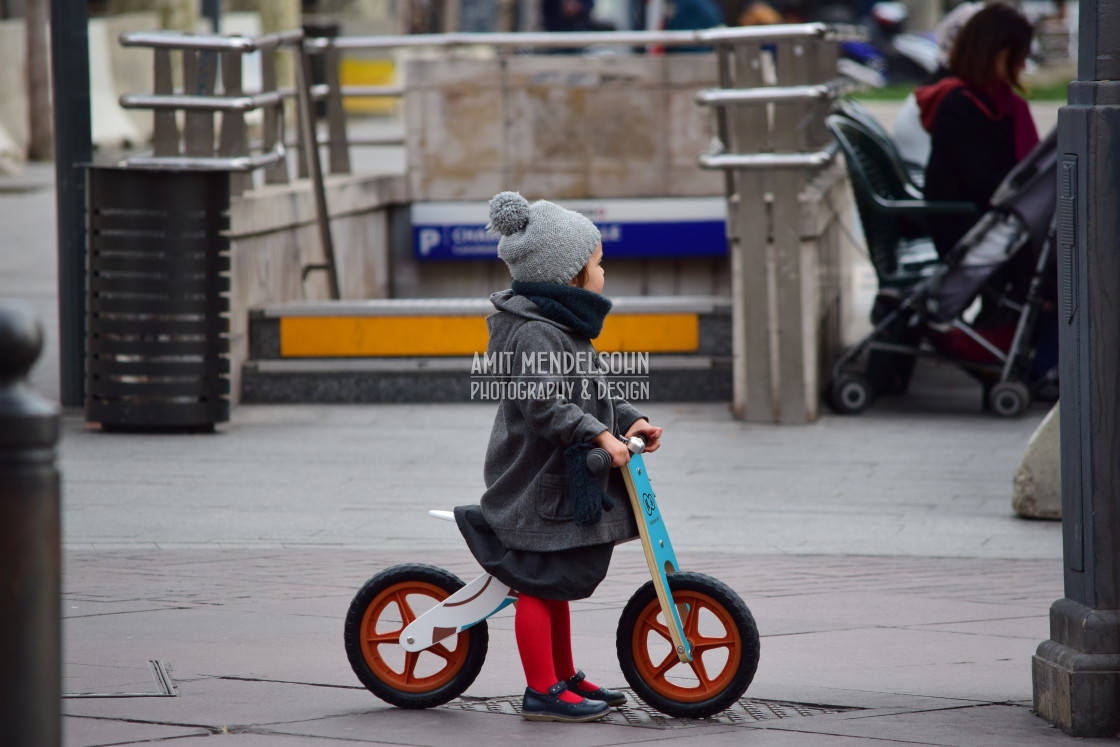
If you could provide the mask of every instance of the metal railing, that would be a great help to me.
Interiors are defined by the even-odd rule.
[[[728,209],[727,231],[730,245],[734,316],[733,408],[738,415],[757,421],[799,422],[815,417],[816,378],[812,371],[814,355],[808,352],[801,335],[810,333],[816,346],[836,343],[819,329],[838,328],[839,254],[835,232],[818,238],[816,254],[802,266],[801,195],[814,176],[833,161],[836,151],[823,122],[834,99],[859,83],[838,76],[838,41],[861,36],[850,29],[814,24],[793,25],[666,32],[644,31],[621,32],[418,35],[414,36],[319,38],[308,41],[308,49],[320,54],[425,47],[448,49],[485,45],[504,55],[539,50],[585,47],[603,48],[712,47],[716,53],[718,87],[698,92],[697,103],[708,108],[714,121],[714,147],[696,157],[701,168],[723,171]],[[401,87],[345,87],[337,90],[337,96],[367,95],[400,96],[406,93]],[[818,312],[806,298],[805,293],[821,298]]]
[[[126,165],[160,168],[219,170],[246,172],[272,167],[265,175],[268,183],[283,183],[287,181],[284,104],[285,95],[276,86],[275,59],[273,54],[261,54],[262,90],[257,92],[242,91],[242,64],[244,55],[256,52],[272,52],[283,47],[299,47],[303,40],[302,30],[297,30],[252,38],[191,35],[174,32],[138,32],[121,34],[121,46],[151,48],[154,53],[154,92],[124,94],[120,99],[121,106],[130,109],[149,109],[154,113],[153,155],[132,155],[125,159]],[[245,114],[259,110],[263,112],[261,153],[251,153]],[[178,92],[174,90],[172,54],[180,54],[184,87]],[[222,114],[217,147],[214,141],[214,114]],[[184,112],[182,129],[176,114],[180,111]],[[248,180],[234,180],[243,188]]]
[[[501,56],[553,49],[620,47],[627,50],[706,46],[715,49],[717,87],[697,93],[697,102],[710,110],[714,125],[714,147],[696,157],[700,167],[725,173],[729,240],[734,248],[759,237],[776,237],[798,221],[789,211],[810,173],[830,163],[835,153],[823,122],[833,100],[852,85],[837,75],[837,42],[854,36],[849,28],[816,23],[687,31],[636,31],[569,33],[448,34],[402,36],[305,38],[301,30],[248,39],[243,37],[209,37],[164,33],[125,34],[120,41],[128,46],[147,46],[155,51],[156,87],[155,93],[122,96],[124,106],[151,109],[156,119],[153,155],[129,157],[128,164],[155,167],[229,169],[248,188],[253,170],[263,169],[266,183],[287,183],[284,101],[294,94],[298,97],[300,175],[309,175],[313,182],[326,263],[305,270],[325,269],[330,273],[333,297],[339,297],[318,146],[326,145],[332,174],[350,173],[350,145],[374,144],[349,140],[343,98],[354,96],[405,96],[404,86],[342,86],[338,78],[341,52],[424,48],[451,50],[479,46],[492,48]],[[298,84],[295,93],[278,88],[273,54],[261,54],[262,90],[245,92],[240,81],[243,54],[287,48],[297,55]],[[766,382],[762,387],[778,387],[782,376],[757,369],[748,377],[736,363],[736,409],[759,396],[745,394],[746,380]],[[257,110],[264,112],[260,147],[251,152],[244,114]],[[170,56],[175,50],[183,54],[184,89],[173,91]],[[314,87],[310,81],[310,56],[324,55],[325,83]],[[326,102],[326,127],[321,136],[316,126],[314,101]],[[784,297],[772,289],[758,288],[758,294],[740,293],[736,297]],[[217,146],[214,139],[214,114],[222,114]],[[773,341],[747,341],[749,348],[765,349]],[[750,357],[756,363],[779,354],[773,352]],[[216,57],[220,61],[221,87],[217,85]],[[177,125],[177,112],[182,112],[183,130]]]
[[[128,165],[190,169],[211,168],[243,173],[265,168],[265,183],[288,183],[287,146],[299,146],[299,176],[308,176],[309,169],[302,122],[294,139],[286,136],[284,101],[299,96],[299,91],[276,86],[274,55],[260,54],[262,91],[242,91],[240,75],[242,55],[290,47],[297,52],[325,57],[326,82],[310,85],[307,94],[313,102],[326,102],[325,133],[316,133],[315,142],[326,147],[331,174],[351,173],[350,146],[403,145],[401,137],[352,138],[347,130],[343,99],[354,97],[403,97],[404,86],[341,85],[338,72],[342,52],[427,48],[450,50],[468,47],[489,47],[504,55],[550,49],[645,49],[708,46],[724,51],[736,45],[756,43],[770,45],[793,41],[834,41],[859,35],[851,28],[814,23],[681,31],[474,33],[306,38],[299,30],[255,37],[196,36],[174,32],[141,32],[121,35],[121,45],[152,48],[155,53],[155,92],[122,95],[122,107],[154,111],[153,155],[130,155]],[[828,81],[788,86],[766,85],[745,89],[714,89],[698,93],[697,103],[715,108],[833,99],[857,84],[840,76]],[[746,154],[723,151],[699,155],[700,166],[713,169],[814,167],[832,158],[832,152],[807,154]],[[263,112],[262,138],[255,154],[248,138],[244,115],[258,110]],[[182,93],[172,90],[170,54],[183,53],[184,84]],[[223,113],[217,149],[213,148],[213,114]],[[181,132],[174,112],[178,111],[186,113]],[[234,193],[252,184],[243,178]],[[217,86],[216,69],[221,68],[221,88]],[[214,54],[220,56],[220,65],[212,64]]]
[[[459,33],[388,36],[319,37],[306,40],[305,47],[309,53],[328,56],[326,69],[337,71],[339,52],[427,48],[450,50],[471,47],[491,47],[501,55],[570,48],[600,49],[625,48],[630,50],[681,47],[712,47],[723,52],[737,45],[750,44],[768,45],[804,41],[834,42],[862,37],[863,32],[853,27],[809,23],[678,31],[660,31],[484,33]],[[702,106],[720,107],[784,103],[793,101],[830,100],[861,84],[841,76],[813,84],[785,86],[768,85],[747,89],[715,89],[701,92],[696,99]],[[701,154],[699,162],[704,169],[816,167],[832,159],[835,151],[830,149],[809,154],[748,154],[724,152]],[[365,96],[400,97],[406,93],[403,86],[338,86],[325,87],[315,93],[329,100]],[[403,143],[400,139],[346,139],[345,127],[331,122],[329,143],[333,162],[348,159],[335,151],[345,151],[350,145],[382,145]],[[332,110],[342,117],[343,107],[338,103]]]
[[[310,176],[324,258],[323,264],[305,266],[304,271],[326,270],[332,297],[340,297],[319,149],[308,145],[317,142],[309,57],[305,49],[306,40],[302,29],[248,37],[233,36],[202,36],[171,32],[138,32],[121,34],[122,46],[151,48],[154,54],[154,92],[121,95],[121,107],[152,110],[154,118],[152,155],[127,155],[121,165],[134,168],[229,171],[231,194],[236,195],[253,186],[252,171],[263,170],[265,184],[288,184],[285,100],[296,97],[300,176]],[[288,50],[294,55],[297,84],[294,91],[281,89],[277,83],[275,51]],[[242,90],[243,56],[260,51],[261,91],[251,92]],[[258,110],[262,111],[261,140],[257,149],[251,146],[245,114]],[[174,90],[172,54],[181,54],[183,89]],[[215,115],[221,117],[215,142]],[[183,124],[180,129],[177,113],[183,111]],[[348,172],[348,160],[338,166]],[[335,118],[341,120],[341,108]]]
[[[721,43],[757,40],[768,42],[807,38],[830,39],[849,38],[852,32],[846,27],[831,26],[819,23],[717,28],[698,30],[664,31],[546,32],[472,33],[423,34],[403,36],[318,37],[307,41],[309,47],[322,49],[331,46],[340,49],[382,49],[412,47],[486,46],[502,50],[619,46],[634,47],[710,46]]]

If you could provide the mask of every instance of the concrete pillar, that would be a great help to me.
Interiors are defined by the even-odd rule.
[[[5,747],[58,747],[61,743],[61,575],[59,478],[55,465],[55,448],[59,434],[57,408],[30,390],[26,384],[27,375],[42,349],[42,332],[28,306],[0,300],[0,672],[0,729]]]
[[[1074,737],[1120,737],[1120,465],[1116,457],[1120,434],[1120,337],[1120,214],[1116,209],[1120,196],[1120,48],[1120,0],[1082,0],[1080,7],[1079,79],[1070,85],[1069,104],[1059,112],[1058,228],[1061,400],[1061,445],[1065,596],[1051,607],[1051,638],[1041,643],[1033,660],[1034,708],[1039,715]]]

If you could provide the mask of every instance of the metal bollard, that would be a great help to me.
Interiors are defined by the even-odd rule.
[[[0,300],[0,729],[5,747],[56,747],[61,744],[60,582],[61,572],[59,476],[55,464],[55,449],[59,433],[58,408],[29,389],[25,378],[41,352],[43,332],[28,306]]]

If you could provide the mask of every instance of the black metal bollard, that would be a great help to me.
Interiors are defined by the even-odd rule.
[[[59,433],[57,406],[31,391],[25,380],[42,347],[42,330],[28,306],[0,300],[0,674],[0,733],[5,747],[56,747],[61,744],[60,582],[61,572],[59,476],[55,464],[55,448]]]

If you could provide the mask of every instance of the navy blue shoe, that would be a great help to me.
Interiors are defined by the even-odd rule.
[[[579,695],[586,699],[603,702],[610,706],[621,706],[627,702],[627,698],[624,693],[600,687],[592,691],[585,690],[579,687],[586,676],[582,670],[577,670],[576,674],[566,681],[567,688],[575,694]]]
[[[545,694],[527,687],[524,695],[521,714],[524,719],[534,721],[587,722],[601,719],[610,712],[610,707],[605,703],[584,698],[577,703],[570,703],[560,699],[560,695],[569,688],[562,682],[556,682]]]

